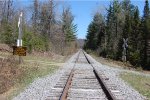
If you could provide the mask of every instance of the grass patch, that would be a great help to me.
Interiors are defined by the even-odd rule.
[[[24,90],[26,86],[27,86],[31,83],[37,78],[42,77],[49,74],[53,73],[55,70],[59,68],[59,66],[51,65],[45,65],[45,66],[40,64],[34,63],[35,64],[30,64],[22,65],[18,66],[22,69],[23,69],[23,72],[18,79],[15,80],[15,84],[12,88],[11,91],[12,92],[7,94],[7,99],[9,100],[13,98],[13,97],[17,95]]]
[[[143,70],[142,67],[139,66],[139,67],[132,66],[129,62],[123,63],[125,62],[120,61],[116,61],[108,58],[104,58],[97,55],[93,53],[89,54],[98,62],[99,62],[103,65],[106,65],[111,67],[124,69],[129,70],[141,72],[147,74],[145,73],[150,74],[150,71],[146,70]]]
[[[19,66],[22,67],[24,70],[24,75],[21,76],[19,80],[17,80],[17,83],[25,84],[25,85],[30,83],[33,82],[34,79],[40,77],[41,77],[54,72],[54,71],[60,67],[53,65],[43,65],[36,63],[32,63],[34,64],[28,64],[24,66],[25,65]]]
[[[140,93],[145,96],[150,100],[150,77],[146,76],[139,75],[131,73],[123,73],[119,76],[128,83]]]
[[[40,56],[30,55],[26,55],[28,56],[24,56],[23,59],[25,60],[36,61],[49,62],[55,62],[59,63],[63,62],[68,58],[64,59],[66,58],[63,56],[54,56],[56,55],[52,56]]]
[[[27,55],[29,56],[24,56],[23,59],[25,60],[29,60],[33,61],[31,60],[39,61],[43,61],[47,62],[52,61],[52,59],[51,61],[49,57],[43,57],[45,56],[41,57],[43,56],[37,56]]]
[[[18,69],[21,69],[21,74],[16,78],[15,76],[15,79],[12,79],[14,83],[14,86],[11,87],[9,91],[4,94],[6,100],[10,100],[15,96],[17,95],[24,90],[26,86],[27,86],[31,83],[37,78],[42,77],[49,74],[53,73],[55,70],[59,68],[59,66],[51,65],[46,65],[38,63],[26,63],[21,65],[20,66],[19,64]]]
[[[106,58],[101,57],[96,55],[97,54],[91,53],[93,54],[90,54],[94,59],[104,65],[106,65],[112,67],[121,67],[122,65],[122,68],[126,68],[126,66],[124,65],[127,65],[122,62],[116,61]]]
[[[37,78],[45,76],[49,74],[51,74],[61,66],[62,66],[63,62],[68,58],[60,56],[59,58],[54,55],[54,57],[53,58],[46,56],[38,56],[28,55],[25,57],[21,57],[24,59],[24,63],[19,65],[18,62],[18,56],[13,56],[12,54],[6,53],[1,53],[0,56],[1,56],[0,61],[0,75],[4,77],[3,79],[1,76],[2,80],[0,80],[0,86],[3,86],[4,91],[1,95],[0,93],[0,100],[10,100],[15,96],[19,94],[21,92],[31,83]],[[10,54],[13,59],[11,62],[9,64],[10,60],[7,60],[8,59],[10,58]],[[9,82],[12,84],[8,84],[7,86],[4,85]],[[8,88],[4,89],[8,86],[10,87]],[[3,64],[1,63],[2,61],[3,63]],[[6,60],[2,60],[5,59],[6,59]],[[4,61],[6,62],[3,62]]]

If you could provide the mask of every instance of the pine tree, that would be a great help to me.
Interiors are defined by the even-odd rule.
[[[97,12],[96,14],[95,12],[95,14],[92,21],[89,25],[88,28],[87,35],[86,40],[87,38],[86,43],[86,48],[88,49],[95,50],[99,47],[101,46],[101,42],[103,33],[102,34],[104,22],[103,18],[101,14]]]
[[[125,10],[125,24],[123,30],[123,34],[121,40],[122,42],[124,37],[124,39],[128,39],[128,44],[130,40],[131,40],[129,35],[131,34],[131,19],[132,21],[130,13],[131,11],[130,5],[131,7],[130,1],[125,1],[125,7],[126,5]],[[126,56],[127,60],[129,60],[129,54],[130,50],[128,47],[127,50],[126,54],[127,58]],[[123,41],[122,44],[123,46]],[[122,50],[123,52],[123,49]]]
[[[118,0],[113,0],[112,4],[110,5],[108,10],[107,11],[108,13],[106,23],[107,27],[106,25],[107,29],[106,28],[107,43],[107,51],[108,57],[115,59],[118,59],[118,57],[117,53],[119,49],[118,48],[120,38],[122,31],[122,19],[123,19],[121,15],[121,6]]]
[[[142,29],[142,43],[140,43],[144,46],[141,48],[141,59],[142,61],[141,63],[144,67],[145,65],[144,69],[145,67],[146,69],[146,65],[147,67],[150,62],[150,59],[147,54],[148,53],[147,50],[148,46],[149,48],[148,43],[149,38],[150,40],[150,30],[149,32],[150,26],[149,27],[150,21],[150,15],[149,4],[148,0],[145,0],[144,13],[142,19],[141,25]]]
[[[77,25],[73,23],[74,17],[71,12],[69,7],[65,9],[64,10],[62,16],[62,26],[63,24],[62,28],[63,32],[65,35],[65,40],[66,42],[70,42],[75,41],[76,37],[77,27]]]
[[[130,34],[129,35],[129,60],[131,64],[135,66],[139,66],[140,64],[140,49],[141,45],[139,45],[140,43],[140,39],[139,34],[140,36],[140,30],[139,32],[140,28],[140,23],[139,12],[138,7],[135,7],[135,9],[134,13],[132,17],[132,23],[131,27],[132,29]]]
[[[85,48],[88,49],[95,50],[96,48],[96,42],[95,37],[95,33],[93,33],[93,24],[91,22],[88,27],[88,29],[86,39]]]
[[[112,26],[113,18],[112,20],[113,12],[112,14],[113,7],[112,9],[112,4],[110,4],[108,9],[107,12],[106,25],[106,36],[107,44],[106,49],[107,55],[110,55],[110,53],[112,50],[112,45],[111,38],[112,30]]]
[[[123,38],[127,39],[128,37],[127,59],[132,65],[137,66],[145,66],[144,68],[148,68],[147,66],[150,66],[150,13],[148,0],[145,1],[144,14],[141,21],[141,19],[139,16],[139,11],[137,6],[132,5],[130,0],[125,0],[122,2],[117,1],[119,0],[113,0],[107,10],[107,15],[106,20],[103,20],[104,23],[103,24],[95,24],[96,21],[98,23],[98,17],[93,18],[93,20],[88,27],[86,43],[86,48],[91,49],[97,51],[98,49],[99,53],[105,54],[108,56],[107,57],[118,60],[121,60],[122,56],[123,46],[122,48],[123,42]],[[103,49],[107,50],[104,52],[100,51]],[[95,23],[94,21],[95,19]],[[106,21],[106,25],[105,23]]]
[[[95,33],[95,38],[94,36],[96,43],[95,49],[96,47],[96,49],[101,46],[102,37],[104,34],[103,35],[104,23],[103,16],[99,13],[98,12],[94,15],[93,22],[93,26],[94,30],[93,28],[93,33]]]
[[[131,15],[127,14],[125,16],[125,23],[123,31],[123,38],[126,38],[124,39],[128,38],[129,34],[130,32],[131,34],[131,21],[130,16]]]

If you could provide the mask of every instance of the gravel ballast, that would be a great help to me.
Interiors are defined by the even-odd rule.
[[[14,100],[45,100],[45,97],[47,97],[50,90],[51,91],[53,89],[54,85],[58,82],[60,78],[63,74],[64,73],[69,70],[73,68],[75,60],[78,54],[78,52],[70,58],[64,65],[64,66],[60,68],[52,74],[45,76],[46,77],[36,79],[36,80],[27,87],[26,88],[24,91],[17,96],[12,99]],[[109,79],[113,84],[117,85],[118,90],[120,90],[124,96],[125,96],[126,100],[144,100],[147,99],[134,89],[120,78],[119,75],[120,73],[124,72],[124,70],[107,66],[108,65],[102,65],[102,64],[98,62],[89,55],[87,55],[88,59],[92,62],[93,66],[98,70],[103,72]]]
[[[119,74],[125,72],[127,72],[127,70],[116,68],[110,67],[106,65],[102,65],[102,64],[98,62],[89,55],[87,53],[88,59],[92,62],[94,67],[98,70],[102,72],[108,77],[110,82],[112,83],[110,84],[114,84],[116,85],[118,90],[121,91],[126,100],[147,100],[145,96],[141,95],[139,92],[134,89],[127,83],[119,77]],[[133,73],[136,73],[134,70]],[[131,70],[130,72],[132,72]]]
[[[45,76],[46,77],[36,79],[36,80],[27,87],[26,88],[24,91],[17,96],[12,99],[14,100],[45,100],[45,99],[48,95],[49,92],[59,80],[59,79],[64,73],[65,72],[71,69],[74,65],[75,59],[77,56],[78,52],[70,58],[64,65],[64,66],[60,68],[52,74]]]

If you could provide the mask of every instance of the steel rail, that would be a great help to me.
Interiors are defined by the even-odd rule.
[[[110,90],[110,89],[107,88],[106,84],[98,73],[97,71],[92,64],[86,55],[84,51],[83,52],[89,64],[93,67],[93,71],[96,77],[104,92],[108,99],[109,100],[117,100],[117,99],[112,93]]]
[[[78,54],[74,65],[73,68],[72,68],[66,83],[62,93],[59,99],[60,100],[66,100],[68,92],[69,89],[71,84],[72,78],[74,74],[74,68],[76,64],[76,62],[77,62],[81,51],[80,50]]]
[[[98,73],[97,71],[92,64],[88,58],[84,51],[81,50],[81,51],[80,50],[78,54],[74,65],[73,68],[72,68],[66,83],[62,93],[59,99],[60,100],[66,100],[67,98],[68,91],[70,87],[71,83],[74,73],[74,69],[77,62],[79,58],[80,52],[84,52],[83,53],[84,55],[89,64],[92,66],[93,70],[94,73],[97,79],[105,94],[108,100],[117,100],[117,99],[112,93],[110,90],[111,89],[108,89],[106,84]]]

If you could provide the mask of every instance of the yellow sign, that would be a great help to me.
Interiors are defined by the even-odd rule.
[[[13,55],[26,56],[26,52],[27,48],[26,47],[18,46],[20,47],[14,46],[13,47]]]

